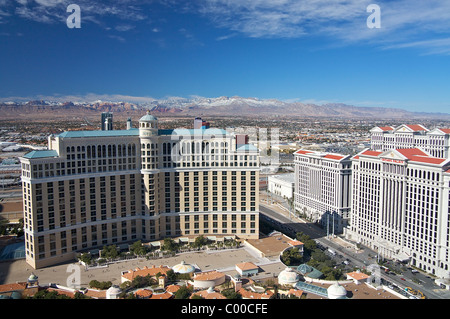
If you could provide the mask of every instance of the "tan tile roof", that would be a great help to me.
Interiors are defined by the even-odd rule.
[[[105,290],[87,289],[85,293],[84,294],[89,297],[97,299],[106,299],[106,290]]]
[[[370,276],[366,274],[359,272],[350,272],[352,273],[347,273],[347,275],[356,280],[361,280],[369,278]]]
[[[153,294],[154,293],[150,290],[146,289],[140,289],[135,292],[135,296],[142,298],[148,298],[152,296]]]
[[[160,273],[164,275],[172,268],[164,266],[160,266],[158,267],[154,266],[148,267],[146,266],[141,269],[137,268],[133,270],[128,270],[128,272],[123,274],[121,277],[131,281],[138,276],[140,276],[144,277],[148,275],[152,277],[156,276],[157,273]]]
[[[167,292],[175,293],[177,291],[181,288],[181,286],[173,284],[166,287],[166,289]]]
[[[303,290],[299,290],[292,288],[289,290],[289,294],[292,295],[294,295],[298,297],[301,297],[303,294],[304,293]]]
[[[199,273],[194,276],[194,280],[214,280],[225,276],[225,274],[215,270],[211,271],[210,271]]]
[[[148,299],[169,299],[173,298],[173,294],[169,292],[166,292],[158,294],[154,294]]]
[[[243,288],[241,288],[238,292],[241,294],[244,299],[269,299],[273,296],[273,292],[269,290],[263,293],[259,293],[250,291]]]
[[[6,284],[0,285],[0,292],[9,292],[13,291],[24,290],[27,286],[27,284],[25,283],[14,283],[10,284]]]
[[[204,298],[207,299],[227,299],[225,296],[220,293],[216,291],[212,292],[210,292],[207,290],[204,290],[197,292],[192,295],[199,295]],[[191,297],[192,299],[192,296]]]
[[[296,240],[291,240],[293,241],[290,241],[287,243],[293,246],[297,246],[304,245],[304,243],[300,241]]]
[[[244,262],[242,263],[236,264],[236,268],[237,267],[242,270],[249,270],[258,269],[258,265],[257,267],[254,263],[250,262]]]

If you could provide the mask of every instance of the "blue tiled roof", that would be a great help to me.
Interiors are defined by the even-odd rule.
[[[58,135],[58,137],[65,138],[74,138],[97,137],[103,137],[126,136],[139,136],[139,129],[135,128],[128,130],[107,130],[85,131],[70,131],[64,132]]]
[[[58,135],[58,137],[65,138],[75,138],[98,137],[104,137],[127,136],[139,136],[139,128],[133,128],[128,130],[106,130],[84,131],[67,131],[62,133]],[[158,129],[158,135],[171,135],[171,134],[183,136],[188,135],[205,135],[209,136],[220,135],[228,135],[228,132],[226,130],[214,128],[213,129],[209,128],[209,129]]]
[[[33,159],[40,158],[57,157],[59,156],[57,152],[54,150],[41,150],[39,151],[32,151],[28,153],[23,156],[24,158]]]
[[[144,115],[143,117],[141,117],[139,121],[155,121],[158,119],[152,115],[148,114]]]

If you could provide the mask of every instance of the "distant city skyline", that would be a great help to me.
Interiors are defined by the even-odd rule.
[[[117,0],[105,2],[81,0],[0,0],[0,64],[2,72],[0,79],[0,101],[18,99],[47,99],[69,97],[108,100],[118,96],[132,102],[171,97],[202,97],[236,96],[319,104],[340,103],[358,106],[373,106],[399,108],[417,112],[449,112],[450,100],[448,85],[450,66],[450,3],[434,0],[425,2],[417,0],[377,1],[368,0],[330,1],[269,0],[251,1],[200,0],[194,1],[161,0],[157,1]],[[73,12],[67,10],[70,4],[79,5],[81,28],[69,28],[67,20]],[[367,9],[372,3],[380,7],[380,28],[368,28],[368,20],[372,13]]]

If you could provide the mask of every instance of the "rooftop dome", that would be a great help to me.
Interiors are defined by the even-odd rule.
[[[140,118],[139,122],[140,120],[140,122],[145,121],[155,121],[158,119],[149,113],[151,112],[148,111],[147,114]]]
[[[195,271],[195,267],[189,264],[187,264],[183,261],[181,261],[181,263],[174,266],[172,269],[175,273],[179,273],[183,274],[188,273],[192,273]]]
[[[279,284],[292,285],[298,282],[299,280],[299,276],[294,270],[290,268],[287,268],[281,272],[280,273],[278,277],[278,280]]]
[[[28,280],[31,281],[35,281],[39,278],[33,273],[29,276]]]
[[[297,270],[303,274],[305,274],[309,273],[313,271],[313,268],[310,266],[306,264],[301,264],[301,265],[297,267]]]
[[[331,299],[342,299],[346,297],[347,293],[346,289],[337,282],[327,288],[328,298]]]
[[[121,290],[118,286],[113,285],[108,289],[106,293],[107,299],[115,299],[119,296],[122,291]]]

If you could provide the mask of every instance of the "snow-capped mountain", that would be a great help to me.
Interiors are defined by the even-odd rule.
[[[0,104],[0,112],[5,115],[10,114],[12,118],[21,114],[44,113],[48,110],[48,116],[61,113],[60,117],[71,113],[71,116],[82,116],[107,111],[125,115],[131,115],[136,111],[139,115],[148,110],[155,114],[197,116],[197,115],[210,116],[267,116],[290,117],[320,117],[382,119],[417,118],[429,118],[450,119],[450,114],[432,113],[416,113],[402,109],[378,107],[360,107],[337,103],[320,105],[297,102],[287,102],[274,99],[261,99],[250,97],[241,97],[237,96],[229,97],[224,96],[212,98],[193,96],[189,98],[177,97],[170,97],[162,99],[145,98],[141,103],[135,103],[141,98],[133,98],[134,102],[123,100],[112,99],[108,101],[90,99],[94,102],[83,102],[79,97],[74,102],[60,98],[56,101],[52,100],[38,100],[15,102],[8,100]]]

